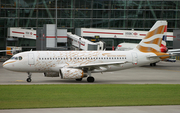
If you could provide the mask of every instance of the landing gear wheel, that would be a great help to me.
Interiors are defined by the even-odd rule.
[[[94,82],[95,78],[94,80],[94,77],[88,77],[87,80],[89,82]]]
[[[29,71],[28,73],[28,77],[26,81],[29,82],[33,81],[31,79],[31,75],[32,75]]]
[[[78,79],[75,80],[77,81],[82,81],[82,78]]]
[[[156,66],[156,63],[150,63],[150,66]]]
[[[26,82],[27,80],[27,82],[31,82],[31,78],[27,78]]]

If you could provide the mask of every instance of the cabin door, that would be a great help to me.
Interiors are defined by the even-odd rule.
[[[28,61],[29,65],[34,65],[34,54],[33,53],[29,53],[28,57]]]

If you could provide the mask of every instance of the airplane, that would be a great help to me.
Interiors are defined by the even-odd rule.
[[[180,53],[179,50],[180,52],[180,49],[171,49],[169,50],[166,46],[166,39],[167,39],[166,35],[163,35],[162,41],[161,44],[159,52],[160,51],[164,53],[171,53],[176,54],[174,53]],[[139,44],[135,43],[119,43],[121,44],[117,44],[119,45],[117,46],[115,51],[125,51],[132,50]],[[176,59],[174,58],[169,58],[167,59],[163,59],[163,61],[172,62],[176,62]],[[156,66],[156,64],[157,62],[153,63],[150,63],[150,66]]]
[[[117,46],[115,51],[125,51],[134,49],[138,44],[136,43],[124,43],[126,42],[118,44],[118,46]],[[168,48],[166,46],[166,39],[167,39],[166,35],[163,35],[163,37],[160,48],[160,51],[165,53],[168,52]]]
[[[87,77],[87,82],[94,82],[95,80],[91,73],[106,72],[121,70],[143,65],[159,61],[159,60],[168,58],[173,54],[159,52],[160,47],[162,38],[164,34],[165,30],[167,26],[167,21],[157,21],[150,30],[147,35],[137,46],[137,47],[132,50],[128,51],[34,51],[22,52],[15,55],[10,59],[3,63],[3,67],[8,70],[20,72],[27,72],[28,74],[27,82],[31,82],[31,77],[32,73],[44,73],[45,78],[46,77],[60,77],[63,79],[75,79],[76,81],[80,81],[84,78]]]

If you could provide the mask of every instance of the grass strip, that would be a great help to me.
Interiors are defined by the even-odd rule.
[[[151,84],[141,85],[119,84],[101,84],[71,85],[65,85],[59,84],[61,85],[0,85],[0,109],[13,109],[36,108],[49,108],[72,107],[89,107],[112,106],[134,106],[157,105],[180,105],[180,85],[178,84],[174,85],[170,84]]]

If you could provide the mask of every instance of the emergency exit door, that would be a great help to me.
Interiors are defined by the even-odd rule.
[[[138,58],[137,53],[132,53],[132,60],[133,64],[137,64],[138,62]]]

